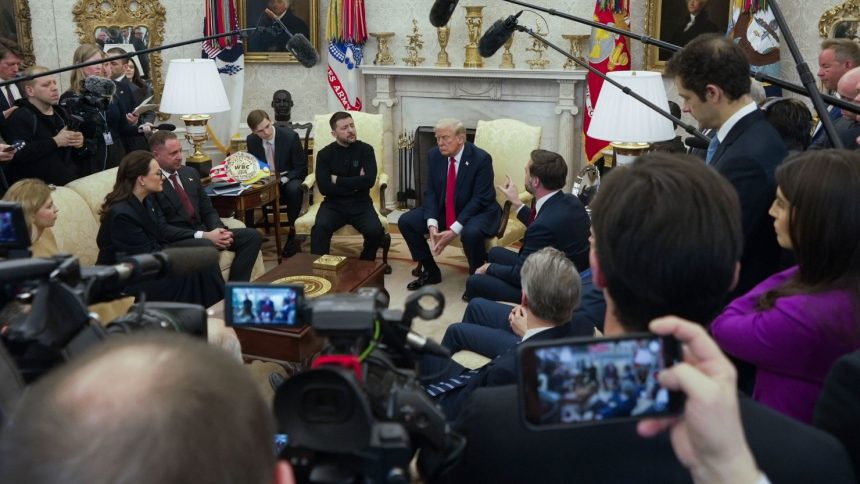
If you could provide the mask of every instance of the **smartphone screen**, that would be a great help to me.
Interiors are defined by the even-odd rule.
[[[538,428],[554,428],[616,420],[678,414],[683,407],[684,395],[679,392],[671,392],[660,386],[656,377],[660,371],[680,360],[680,350],[677,340],[645,333],[616,338],[583,338],[560,340],[531,345],[525,344],[519,349],[520,361],[520,408],[527,426]]]
[[[244,327],[299,328],[305,325],[301,314],[304,285],[284,285],[241,283],[227,283],[225,299],[225,322],[227,326]]]
[[[276,457],[281,457],[282,453],[286,448],[288,444],[288,438],[287,434],[281,434],[279,433],[274,435],[274,450]]]

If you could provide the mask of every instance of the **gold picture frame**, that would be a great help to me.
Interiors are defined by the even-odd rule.
[[[260,25],[260,30],[252,33],[244,42],[246,63],[297,63],[296,58],[290,53],[286,51],[286,34],[275,34],[282,29],[268,16],[264,12],[271,4],[278,3],[271,0],[236,0],[236,7],[238,11],[240,28],[252,28]],[[293,34],[302,33],[308,38],[314,48],[318,53],[320,48],[319,31],[319,0],[293,0],[285,2],[289,7],[287,11],[283,13],[281,20]]]
[[[849,38],[855,40],[860,40],[858,33],[860,25],[860,0],[847,0],[847,1],[824,12],[820,18],[819,23],[819,32],[822,38]]]
[[[646,35],[666,42],[675,43],[671,40],[677,30],[684,27],[689,18],[686,0],[648,0],[646,8]],[[717,28],[716,32],[726,33],[731,13],[732,0],[710,0],[705,7],[711,21]],[[646,49],[646,70],[663,70],[671,52],[662,51],[655,46],[648,45]]]
[[[166,11],[158,0],[100,0],[96,2],[85,0],[78,0],[72,10],[79,43],[100,43],[105,41],[96,37],[107,30],[119,32],[129,28],[133,31],[145,29],[146,43],[140,47],[150,48],[161,46],[163,42]],[[148,71],[154,94],[153,104],[160,103],[163,86],[162,66],[163,62],[160,52],[148,53]],[[123,43],[118,40],[107,43]]]
[[[35,59],[31,25],[32,23],[28,0],[0,0],[0,9],[4,13],[0,27],[4,36],[16,42],[22,53],[22,69],[31,66],[35,64]]]

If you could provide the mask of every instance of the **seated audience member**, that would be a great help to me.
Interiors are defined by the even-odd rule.
[[[411,210],[399,218],[398,225],[413,259],[421,264],[422,272],[417,279],[408,284],[407,289],[415,290],[425,285],[441,283],[441,272],[433,257],[440,254],[455,238],[459,237],[469,266],[469,274],[474,273],[487,259],[485,241],[498,231],[501,210],[495,199],[493,166],[491,156],[485,151],[466,140],[466,129],[460,121],[452,119],[442,119],[435,125],[436,146],[428,152],[427,181],[422,206]],[[429,240],[424,238],[429,233]]]
[[[482,265],[466,280],[466,298],[480,297],[492,300],[517,303],[521,298],[520,270],[527,257],[532,253],[547,246],[559,249],[573,262],[578,271],[582,272],[588,268],[588,238],[590,222],[588,215],[577,196],[562,192],[567,175],[567,165],[560,155],[544,150],[533,150],[525,168],[525,189],[535,197],[535,207],[530,211],[519,198],[519,191],[508,176],[506,185],[498,187],[512,204],[512,209],[517,210],[517,217],[527,227],[521,248],[517,253],[502,247],[493,247],[488,254],[489,262]]]
[[[812,116],[807,106],[800,100],[793,98],[772,98],[764,103],[761,107],[767,120],[779,133],[790,153],[805,151],[809,146],[811,138]]]
[[[838,116],[832,119],[834,127],[845,149],[853,150],[859,148],[856,139],[860,134],[860,124],[856,119],[856,114],[849,111],[843,111],[837,107],[830,107],[831,114],[838,113]],[[860,82],[860,67],[854,67],[839,78],[837,85],[837,93],[841,99],[851,100],[858,96],[860,92],[857,87]],[[823,133],[817,136],[815,140],[810,144],[809,149],[814,150],[833,148],[835,146],[822,126],[821,130]]]
[[[848,355],[845,355],[835,362],[825,381],[820,397],[815,407],[814,420],[815,426],[824,430],[837,437],[843,444],[851,457],[854,467],[855,475],[860,476],[860,351],[856,351]]]
[[[107,107],[76,112],[84,118],[80,128],[84,136],[88,162],[82,166],[80,176],[86,176],[93,173],[117,166],[127,151],[122,142],[123,136],[136,136],[137,130],[138,116],[132,113],[134,106],[128,106],[128,97],[113,85],[116,91],[111,97]],[[85,85],[87,79],[95,76],[104,78],[107,74],[104,64],[96,64],[89,66],[72,70],[69,89],[59,98],[68,104],[70,98],[74,99],[87,93]],[[74,52],[73,65],[106,58],[104,54],[97,44],[82,44]],[[98,93],[92,93],[98,97]]]
[[[737,195],[728,182],[693,157],[655,153],[641,157],[631,165],[616,168],[606,178],[592,206],[591,268],[596,285],[603,288],[607,304],[604,331],[608,337],[651,330],[659,334],[672,334],[686,346],[686,363],[664,373],[658,378],[666,386],[684,391],[689,396],[685,411],[669,432],[648,440],[637,436],[637,422],[626,420],[542,431],[527,429],[519,414],[516,384],[476,390],[451,428],[468,439],[461,459],[446,478],[450,482],[691,482],[750,482],[750,462],[742,440],[745,436],[759,469],[773,482],[850,482],[853,478],[844,450],[833,437],[770,410],[745,398],[737,399],[734,370],[701,329],[672,317],[651,321],[672,314],[700,324],[706,323],[719,311],[726,294],[737,280],[737,267],[742,248],[741,213]],[[639,424],[640,435],[652,436],[668,424],[651,421]],[[737,422],[738,405],[744,434]],[[744,474],[733,474],[741,463]]]
[[[469,301],[463,316],[462,322],[449,325],[446,329],[441,344],[453,354],[459,351],[468,350],[493,359],[521,342],[524,332],[525,312],[521,305],[514,306],[481,298],[474,298]],[[602,291],[594,286],[590,269],[580,273],[582,291],[581,302],[574,310],[568,325],[568,336],[593,336],[596,329],[602,332],[604,315],[606,308]]]
[[[51,229],[55,224],[59,210],[54,204],[51,194],[52,188],[39,179],[23,179],[13,184],[3,197],[4,201],[16,202],[21,205],[30,238],[32,255],[36,257],[50,257],[58,252],[55,239]]]
[[[33,385],[21,398],[0,438],[0,461],[3,467],[4,482],[38,484],[78,482],[94,484],[129,482],[281,483],[292,482],[292,474],[286,461],[278,461],[273,451],[274,419],[250,373],[225,352],[184,335],[156,332],[148,332],[113,338],[55,370]]]
[[[319,255],[324,255],[329,253],[332,234],[345,225],[350,224],[363,235],[364,245],[359,259],[366,260],[374,260],[385,233],[374,208],[370,193],[377,180],[377,167],[375,154],[372,146],[357,139],[355,125],[350,114],[345,112],[335,112],[330,119],[331,134],[336,140],[318,152],[315,164],[315,177],[318,188],[325,198],[320,205],[311,234],[311,253]]]
[[[839,357],[860,348],[860,292],[860,213],[857,196],[860,191],[860,154],[841,150],[826,150],[795,155],[776,170],[778,188],[770,212],[778,241],[781,246],[794,252],[798,265],[774,275],[728,305],[712,324],[711,331],[721,348],[730,354],[757,367],[753,399],[808,424],[812,421],[814,406],[828,371]]]
[[[83,149],[84,137],[80,131],[68,129],[68,119],[62,109],[58,107],[59,95],[56,75],[41,77],[21,83],[25,97],[17,102],[18,108],[13,112],[2,130],[3,138],[10,143],[21,141],[27,143],[3,169],[8,183],[12,184],[24,178],[37,178],[54,185],[63,185],[79,177],[81,166],[88,157]],[[46,72],[47,68],[35,65],[24,72],[24,76]]]
[[[523,341],[528,340],[539,341],[562,338],[568,334],[567,322],[580,297],[581,289],[579,276],[572,262],[561,252],[551,247],[545,247],[529,256],[522,268],[521,306],[525,314]],[[516,382],[516,352],[513,346],[478,370],[469,370],[450,359],[426,354],[420,365],[421,376],[427,392],[441,407],[449,420],[455,419],[463,407],[463,402],[477,388],[509,384]]]
[[[280,181],[280,203],[287,207],[288,220],[289,227],[293,226],[301,211],[303,200],[302,184],[308,173],[307,157],[298,135],[294,130],[286,127],[277,127],[273,125],[267,113],[262,110],[254,110],[247,116],[247,123],[252,132],[246,139],[248,152],[268,164],[272,173],[277,173]],[[295,231],[290,229],[286,244],[281,248],[283,257],[290,257],[299,251],[299,245],[295,240]]]
[[[155,199],[164,215],[166,223],[180,230],[177,235],[188,239],[206,239],[219,250],[228,250],[236,253],[230,268],[229,281],[249,281],[258,256],[262,241],[259,233],[253,228],[226,229],[202,185],[197,170],[183,165],[181,144],[175,133],[168,131],[157,131],[148,139],[151,151],[167,182],[162,184],[162,190],[154,194]]]
[[[135,151],[124,157],[118,169],[116,182],[111,192],[106,196],[100,212],[101,223],[97,237],[97,243],[99,247],[98,264],[114,264],[125,256],[159,251],[170,245],[200,246],[201,250],[212,247],[208,241],[200,239],[182,240],[181,230],[166,223],[164,216],[153,194],[162,191],[163,173],[156,160],[147,151]],[[145,291],[147,300],[184,302],[200,304],[207,307],[223,299],[224,282],[217,264],[193,274],[162,279],[131,285],[126,292],[131,295]]]

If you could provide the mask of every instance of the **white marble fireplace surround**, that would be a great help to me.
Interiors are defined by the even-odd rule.
[[[412,132],[419,126],[433,126],[439,119],[449,117],[460,119],[467,127],[475,127],[478,120],[489,120],[499,118],[511,118],[543,127],[541,148],[560,153],[569,164],[568,189],[581,164],[582,107],[586,70],[524,70],[383,66],[366,65],[359,68],[364,77],[365,97],[385,119],[385,150],[387,154],[383,167],[393,180],[397,180],[397,137],[405,130]],[[521,174],[512,174],[518,185],[522,185]],[[385,200],[394,200],[388,193]]]

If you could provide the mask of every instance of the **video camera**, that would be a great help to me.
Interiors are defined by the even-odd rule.
[[[409,482],[409,464],[416,450],[427,448],[446,455],[448,462],[461,452],[465,444],[463,437],[451,431],[441,410],[422,388],[415,373],[416,357],[426,352],[448,356],[445,348],[411,331],[411,322],[417,316],[427,320],[439,317],[444,307],[444,298],[437,289],[424,288],[408,296],[403,311],[387,310],[388,296],[376,289],[364,289],[355,294],[339,294],[321,297],[298,312],[308,317],[316,334],[328,338],[329,345],[313,364],[313,369],[295,375],[284,382],[277,390],[274,405],[279,434],[286,434],[287,444],[280,457],[290,458],[299,482],[331,482],[345,480],[363,482]],[[434,303],[435,307],[423,307],[421,301]]]
[[[0,254],[8,259],[0,262],[0,336],[25,382],[32,382],[56,365],[88,349],[111,334],[158,328],[206,336],[206,315],[203,306],[180,303],[146,303],[142,300],[127,314],[103,326],[88,309],[89,304],[110,301],[124,296],[123,289],[131,284],[187,273],[203,263],[199,249],[170,249],[160,252],[127,257],[115,266],[82,267],[75,256],[62,254],[49,258],[29,258],[30,241],[20,204],[0,202]],[[189,258],[198,260],[192,263],[186,262]],[[212,249],[215,259],[218,252]]]

